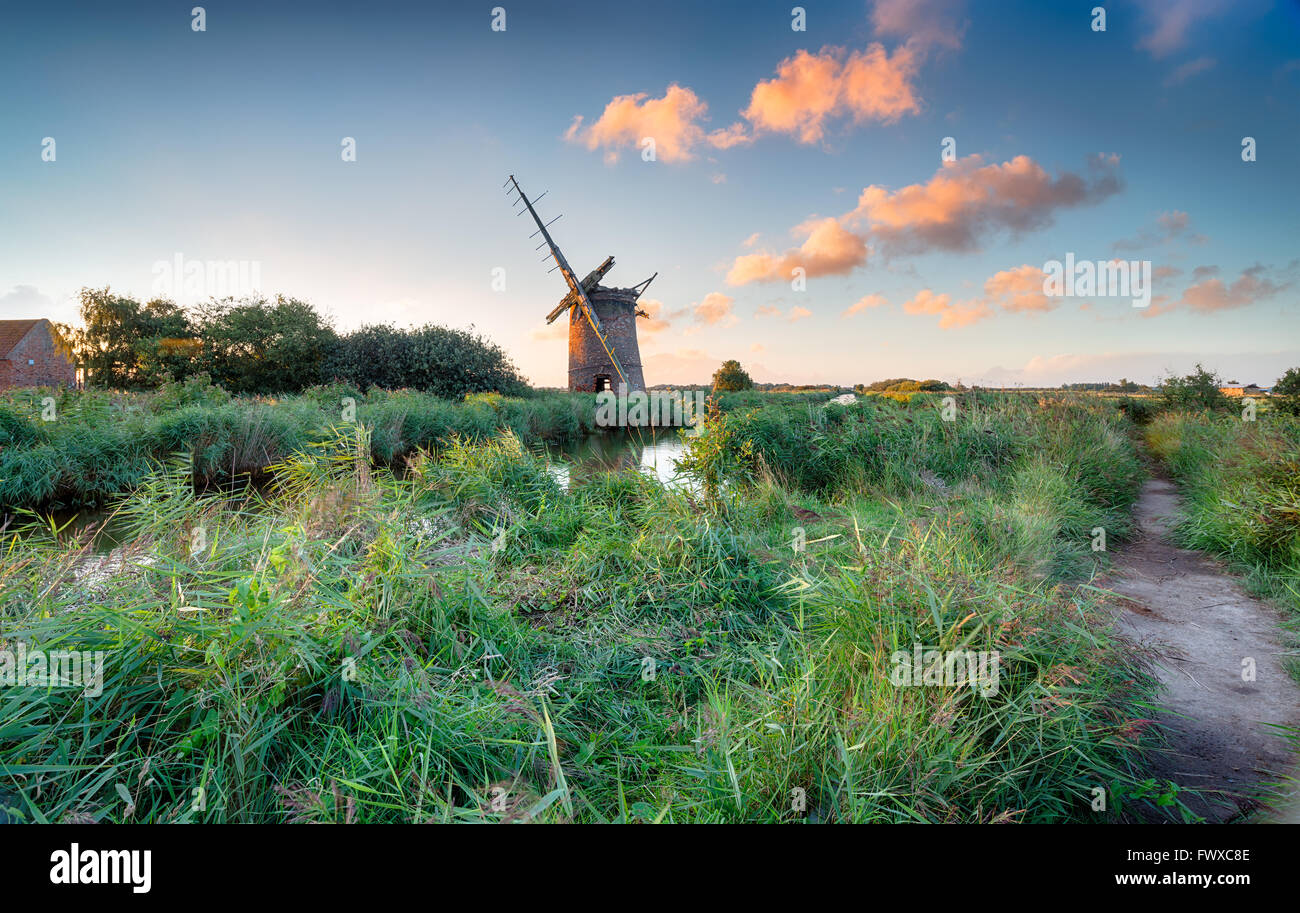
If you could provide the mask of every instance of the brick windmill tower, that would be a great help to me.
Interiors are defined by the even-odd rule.
[[[613,288],[600,285],[600,281],[614,265],[614,256],[607,257],[601,265],[579,281],[547,230],[559,217],[544,224],[512,174],[507,182],[509,193],[517,193],[524,206],[517,214],[528,211],[539,228],[532,236],[542,235],[543,241],[537,247],[549,246],[548,257],[556,261],[552,271],[559,268],[570,290],[546,318],[549,325],[567,311],[569,315],[569,391],[596,392],[603,390],[645,391],[645,387],[635,321],[638,316],[649,316],[636,306],[639,298],[658,273],[633,288]]]

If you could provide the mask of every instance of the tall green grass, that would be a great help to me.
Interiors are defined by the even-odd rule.
[[[1127,504],[1134,454],[1108,421],[1092,426],[1071,412],[989,414],[972,433],[932,425],[926,413],[887,405],[845,419],[839,440],[799,404],[778,403],[795,429],[733,411],[764,463],[752,478],[726,480],[713,504],[633,472],[599,476],[567,492],[512,431],[483,441],[450,437],[399,477],[371,463],[383,426],[340,426],[272,466],[273,485],[236,502],[194,492],[188,459],[148,472],[118,508],[133,541],[105,559],[46,530],[11,531],[0,538],[0,640],[110,652],[103,694],[0,688],[0,785],[15,818],[56,821],[1103,821],[1149,806],[1139,742],[1154,683],[1100,620],[1089,590],[1061,587],[1052,543],[1075,547],[1080,529]],[[1000,651],[1004,676],[989,697],[962,686],[899,687],[889,681],[892,652],[918,644]],[[815,439],[824,454],[777,459],[773,441]],[[818,484],[821,459],[846,467],[846,482]],[[938,456],[906,446],[909,420]],[[910,471],[944,472],[942,489],[913,481]],[[1091,810],[1099,786],[1109,798],[1106,813]]]
[[[719,487],[731,483],[742,493],[762,478],[781,488],[835,502],[867,495],[877,498],[920,498],[945,506],[956,496],[984,536],[999,543],[1002,554],[1055,574],[1091,566],[1093,530],[1104,529],[1108,541],[1122,541],[1131,531],[1130,511],[1144,475],[1125,418],[1103,401],[1081,397],[1040,405],[1036,399],[1011,395],[953,397],[949,413],[941,396],[918,397],[905,404],[875,397],[847,406],[778,402],[713,414],[703,434],[690,440],[686,464]]]
[[[98,505],[139,485],[153,468],[181,453],[190,458],[195,483],[201,487],[263,479],[267,467],[304,448],[333,426],[356,421],[371,427],[372,459],[382,465],[390,465],[417,451],[456,438],[484,440],[508,428],[526,442],[566,442],[588,432],[593,427],[594,403],[592,396],[556,394],[517,398],[483,394],[453,401],[411,391],[363,393],[340,385],[314,388],[299,396],[283,398],[233,398],[217,388],[191,383],[148,394],[97,392],[15,391],[0,397],[0,511],[58,505]],[[45,396],[53,399],[53,412],[46,409]]]
[[[1183,544],[1222,555],[1247,574],[1247,583],[1257,592],[1273,596],[1300,612],[1300,418],[1273,412],[1261,412],[1255,421],[1244,421],[1238,414],[1164,413],[1146,427],[1146,439],[1154,454],[1168,467],[1184,494],[1184,518],[1176,532]]]

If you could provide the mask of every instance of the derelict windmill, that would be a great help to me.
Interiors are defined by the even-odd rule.
[[[648,315],[636,306],[637,301],[658,273],[634,287],[625,289],[603,287],[598,283],[615,264],[611,255],[580,282],[546,229],[561,217],[544,224],[512,174],[506,183],[510,188],[507,193],[516,193],[525,206],[516,213],[530,212],[539,229],[530,237],[542,236],[544,241],[536,247],[549,246],[549,257],[556,262],[551,271],[559,268],[570,290],[547,317],[547,324],[553,323],[562,313],[569,312],[569,390],[589,392],[624,387],[628,392],[646,390],[636,332],[635,317]]]

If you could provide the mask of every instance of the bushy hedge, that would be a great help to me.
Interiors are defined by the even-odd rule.
[[[338,339],[325,361],[323,373],[326,380],[349,383],[360,389],[375,387],[386,389],[412,388],[442,396],[459,398],[468,393],[494,391],[509,395],[518,395],[526,390],[526,386],[503,349],[484,337],[466,331],[431,325],[408,331],[380,325],[364,327]]]
[[[408,388],[454,398],[481,391],[520,396],[528,388],[502,347],[473,332],[430,325],[405,330],[385,325],[366,326],[342,336],[309,303],[282,296],[215,300],[187,309],[162,299],[144,303],[103,290],[83,289],[80,296],[80,326],[60,328],[76,362],[85,367],[89,386],[111,389],[150,390],[199,378],[209,379],[231,393],[253,395],[294,393],[323,382],[344,382],[362,390]]]

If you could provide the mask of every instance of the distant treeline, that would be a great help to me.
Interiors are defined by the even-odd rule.
[[[1094,392],[1114,392],[1127,393],[1151,390],[1149,386],[1139,384],[1122,377],[1118,382],[1091,382],[1069,383],[1061,385],[1061,389],[1069,391]]]
[[[152,390],[166,383],[203,375],[235,394],[293,393],[319,383],[342,382],[363,390],[375,386],[387,389],[410,388],[450,397],[489,390],[515,396],[528,388],[502,347],[481,336],[467,331],[431,325],[410,329],[375,324],[341,335],[306,302],[282,296],[216,300],[188,309],[161,298],[144,303],[103,290],[83,289],[80,295],[81,326],[60,328],[90,386],[130,390]]]
[[[817,393],[840,394],[847,392],[866,393],[901,393],[964,390],[964,386],[953,387],[943,381],[931,379],[918,381],[910,378],[893,378],[865,384],[857,384],[851,387],[829,384],[793,384],[781,382],[765,383],[754,382],[751,386],[743,388],[770,393]],[[665,384],[656,385],[650,389],[674,389],[678,390],[713,389],[716,385],[716,375],[714,384],[689,384],[685,385]]]

